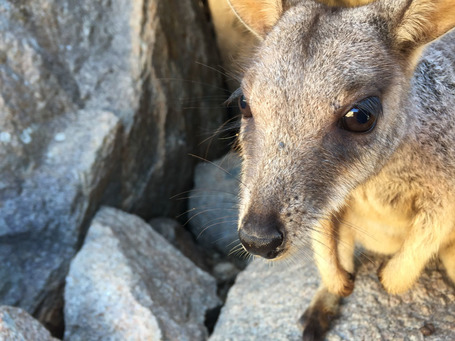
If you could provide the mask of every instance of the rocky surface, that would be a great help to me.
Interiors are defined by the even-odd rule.
[[[431,265],[411,291],[399,296],[387,295],[376,278],[376,270],[382,260],[378,259],[372,261],[362,257],[362,265],[356,279],[356,287],[352,295],[344,300],[339,317],[333,324],[332,328],[326,340],[451,340],[455,338],[455,289],[446,282],[442,273]],[[253,261],[244,272],[239,275],[229,295],[210,341],[245,340],[278,340],[289,341],[301,339],[301,332],[296,322],[307,306],[318,287],[319,277],[311,260],[302,259],[297,262],[268,263],[261,260]],[[432,324],[435,328],[434,333],[426,338],[424,324]]]
[[[148,222],[153,228],[153,229],[159,233],[172,245],[180,251],[183,255],[189,259],[200,268],[206,271],[210,271],[211,267],[210,261],[207,254],[203,248],[195,243],[193,235],[174,219],[166,218],[154,218]]]
[[[65,340],[192,340],[204,340],[208,337],[204,322],[206,313],[220,304],[216,294],[216,284],[213,278],[193,264],[141,219],[111,208],[102,208],[93,221],[83,247],[72,263],[66,282],[65,295]]]
[[[241,160],[237,153],[231,152],[225,156],[211,163],[207,162],[198,164],[195,173],[195,185],[189,196],[189,226],[198,243],[206,248],[218,251],[225,255],[236,254],[239,250],[239,244],[237,233],[237,200],[240,182],[240,164]]]
[[[224,115],[219,104],[223,102],[221,75],[209,68],[219,64],[214,42],[200,1],[194,0],[101,0],[34,0],[12,1],[0,0],[0,261],[0,304],[21,306],[51,328],[60,328],[63,283],[71,259],[82,243],[89,221],[101,204],[109,204],[148,218],[155,215],[174,215],[185,211],[184,202],[166,199],[190,188],[195,160],[187,154],[192,153],[209,157],[217,150],[200,143],[222,124]]]
[[[41,161],[40,167],[32,171],[32,175],[21,183],[19,192],[4,200],[0,206],[0,257],[2,264],[0,268],[0,303],[11,305],[19,305],[31,313],[35,313],[41,321],[57,325],[60,320],[57,316],[63,304],[60,295],[70,259],[74,255],[82,233],[82,227],[95,208],[117,161],[115,155],[116,143],[120,130],[118,118],[110,112],[81,110],[76,115],[81,119],[61,131],[66,139],[59,141],[54,140],[49,144],[46,154]]]
[[[237,275],[246,265],[242,260],[238,260],[232,257],[226,261],[226,257],[219,253],[202,247],[194,241],[194,236],[175,220],[167,218],[155,218],[149,221],[149,224],[184,255],[200,268],[210,273],[216,279],[218,288],[217,292],[220,299],[224,301],[230,288],[234,282]]]
[[[57,341],[57,339],[53,338],[47,330],[36,320],[26,312],[20,308],[4,306],[0,306],[0,340],[5,341]]]

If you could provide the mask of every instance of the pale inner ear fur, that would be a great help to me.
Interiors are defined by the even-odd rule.
[[[440,37],[455,27],[455,2],[452,0],[413,0],[406,11],[396,31],[396,40],[399,45],[413,46],[414,48],[418,48]]]
[[[231,8],[241,22],[256,36],[261,39],[265,36],[265,35],[278,20],[283,11],[283,5],[281,0],[227,0]]]

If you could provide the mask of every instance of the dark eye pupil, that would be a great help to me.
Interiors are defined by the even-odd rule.
[[[371,131],[375,126],[377,118],[382,111],[381,103],[378,97],[369,97],[360,102],[356,105],[343,116],[341,120],[341,128],[348,131],[356,133],[365,133]]]
[[[370,119],[370,115],[364,111],[356,108],[353,108],[351,111],[353,112],[356,119],[359,124],[363,124],[367,123]]]
[[[243,94],[240,98],[239,102],[240,104],[241,109],[246,109],[246,108],[248,104]]]
[[[249,118],[253,116],[252,115],[251,110],[247,101],[244,95],[243,95],[239,97],[238,102],[239,102],[238,104],[243,117],[245,118]]]

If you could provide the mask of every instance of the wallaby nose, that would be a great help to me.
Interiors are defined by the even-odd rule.
[[[269,216],[249,215],[244,218],[239,230],[239,239],[248,252],[269,259],[275,258],[281,251],[280,246],[282,246],[284,239],[283,231],[284,231],[282,224],[275,216]]]

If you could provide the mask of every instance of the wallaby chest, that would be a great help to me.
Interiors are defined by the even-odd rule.
[[[350,229],[354,232],[356,242],[360,244],[367,249],[382,254],[391,254],[396,252],[400,247],[411,227],[412,213],[412,201],[396,198],[406,193],[398,193],[390,191],[389,193],[380,192],[381,186],[376,186],[371,183],[367,186],[363,186],[355,191],[348,202],[342,218],[341,228],[346,228]]]
[[[426,181],[420,167],[416,165],[421,163],[412,158],[410,151],[404,151],[390,162],[381,172],[354,190],[347,202],[342,219],[344,228],[351,228],[354,232],[356,241],[369,250],[383,254],[392,254],[398,251],[412,227],[412,222],[416,213],[416,202],[424,195],[424,190],[418,183]]]

